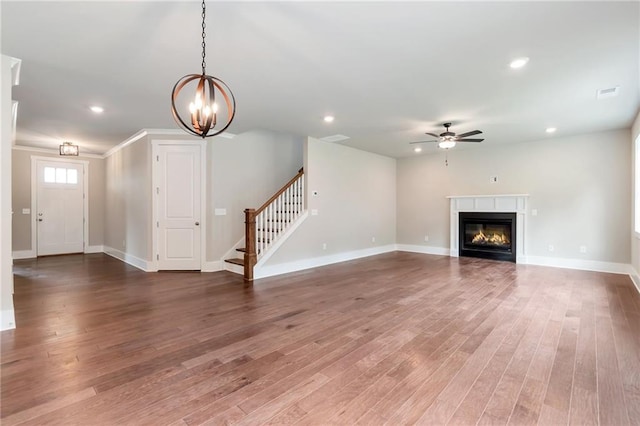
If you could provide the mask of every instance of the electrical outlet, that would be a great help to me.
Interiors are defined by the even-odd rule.
[[[374,238],[373,236],[371,242],[373,243],[377,242],[376,241],[375,235]]]
[[[585,245],[582,245],[579,247],[580,253],[587,253],[587,247]]]
[[[427,235],[424,236],[424,241],[427,242],[429,241],[429,236]]]
[[[312,209],[311,211],[311,215],[313,216],[317,216],[318,214],[318,210],[316,209]]]
[[[533,216],[537,216],[538,214],[538,210],[536,209],[532,209],[531,211],[531,215]]]
[[[549,245],[548,248],[548,250],[549,252],[553,252],[555,248],[554,247],[553,245]]]
[[[322,244],[322,249],[325,250],[327,249],[327,244],[325,243]]]
[[[122,243],[122,247],[125,248],[126,248],[126,240],[123,240]]]

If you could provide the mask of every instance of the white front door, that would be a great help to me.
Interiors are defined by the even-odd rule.
[[[35,216],[37,231],[37,256],[84,252],[84,165],[79,163],[37,160],[37,187]]]
[[[157,180],[156,194],[157,218],[157,239],[158,249],[157,258],[159,270],[201,270],[201,262],[201,147],[196,145],[158,145],[155,152],[157,171],[155,175]]]

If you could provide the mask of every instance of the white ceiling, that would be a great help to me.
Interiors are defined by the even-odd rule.
[[[639,108],[640,2],[213,2],[207,2],[207,72],[228,82],[237,100],[237,116],[228,131],[235,133],[261,128],[317,137],[343,134],[352,137],[343,144],[394,157],[414,155],[408,141],[425,140],[424,132],[442,132],[441,123],[452,120],[455,133],[483,129],[485,142],[476,146],[543,139],[546,126],[558,127],[557,137],[630,126]],[[21,84],[13,90],[19,103],[17,144],[55,148],[63,139],[79,143],[83,152],[102,153],[143,128],[177,128],[170,114],[170,91],[180,76],[200,71],[200,7],[198,2],[131,2],[14,2],[2,0],[2,53],[22,59]],[[596,101],[596,89],[621,86],[619,97]],[[517,56],[530,56],[530,63],[522,70],[511,70],[507,64]],[[90,104],[104,105],[105,113],[98,117],[87,110]],[[324,114],[336,115],[333,124],[323,123]],[[431,143],[424,152],[436,150]]]

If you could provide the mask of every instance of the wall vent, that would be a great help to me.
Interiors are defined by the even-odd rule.
[[[618,86],[609,88],[603,89],[601,89],[597,90],[597,99],[602,99],[614,97],[618,95],[619,93],[620,88],[621,87]]]
[[[338,134],[334,135],[321,138],[320,139],[320,140],[328,142],[338,142],[350,139],[350,137],[343,135]]]

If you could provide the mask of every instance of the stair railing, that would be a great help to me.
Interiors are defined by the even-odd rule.
[[[258,209],[245,209],[245,235],[244,276],[245,281],[253,281],[253,269],[256,263],[297,218],[304,212],[304,172],[302,167],[296,176],[292,179]]]

